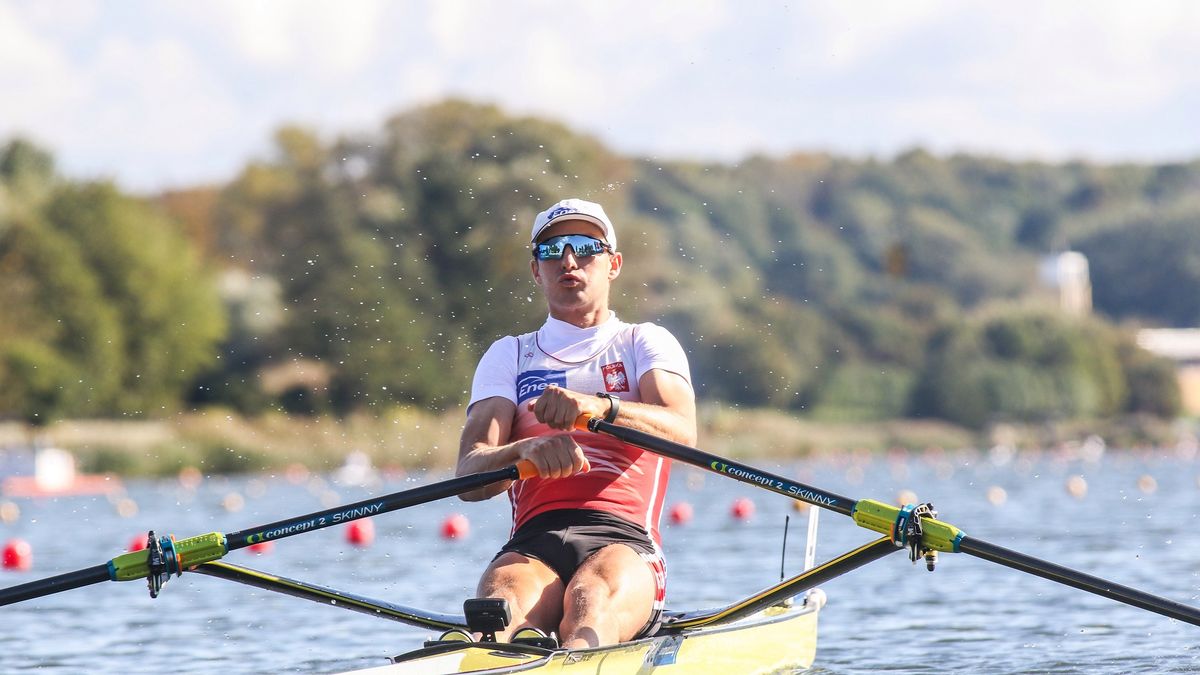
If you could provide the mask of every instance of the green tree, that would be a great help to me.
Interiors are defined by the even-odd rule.
[[[1147,414],[1163,418],[1174,418],[1182,412],[1182,396],[1179,385],[1175,364],[1168,360],[1154,355],[1137,346],[1134,340],[1125,337],[1118,346],[1118,354],[1128,382],[1129,393],[1125,407],[1128,412]]]
[[[123,333],[120,318],[108,302],[79,245],[34,214],[10,220],[0,232],[0,370],[0,415],[15,415],[34,424],[45,424],[67,415],[103,414],[120,389],[120,374],[125,366],[125,355],[120,347]]]
[[[108,184],[74,185],[54,175],[51,155],[25,142],[16,140],[0,150],[0,194],[7,208],[0,210],[0,388],[0,415],[13,415],[41,424],[62,416],[158,412],[175,408],[189,380],[212,360],[214,344],[223,328],[215,293],[193,252],[171,223],[144,202],[123,195]]]
[[[0,147],[0,206],[6,202],[19,201],[34,207],[42,202],[56,183],[54,161],[51,154],[25,139],[17,138]]]
[[[452,99],[395,114],[377,132],[327,139],[293,126],[278,131],[274,156],[250,165],[219,195],[214,227],[192,226],[194,233],[212,233],[217,258],[278,287],[284,320],[266,331],[228,342],[225,381],[253,382],[256,368],[297,358],[318,360],[332,372],[329,401],[339,412],[389,401],[441,407],[461,400],[478,354],[500,335],[537,326],[545,312],[528,273],[527,227],[535,212],[565,195],[600,200],[615,220],[628,265],[615,289],[614,306],[625,320],[661,320],[685,341],[702,396],[859,418],[896,414],[911,409],[981,425],[998,416],[1021,419],[1111,414],[1135,398],[1135,362],[1113,356],[1117,341],[1098,324],[1060,325],[1060,320],[979,309],[1036,295],[1036,256],[1069,243],[1085,243],[1141,218],[1160,226],[1168,212],[1195,219],[1194,163],[1159,167],[1024,163],[969,156],[938,157],[917,147],[890,160],[848,160],[819,155],[753,156],[735,164],[620,157],[590,137],[550,121],[509,115],[496,107]],[[1188,309],[1135,301],[1163,288],[1154,271],[1138,270],[1129,302],[1112,303],[1104,280],[1095,274],[1097,306],[1119,317],[1138,313],[1183,322]],[[1096,239],[1094,271],[1125,270],[1137,260],[1137,241]],[[1186,281],[1191,240],[1174,232],[1166,267]]]
[[[977,428],[991,421],[1006,419],[1034,422],[1060,418],[1095,417],[1115,414],[1123,409],[1128,386],[1118,355],[1118,342],[1111,330],[1096,322],[1071,319],[1036,310],[1015,309],[996,312],[946,329],[931,343],[930,360],[913,396],[916,411]]]
[[[1095,307],[1114,318],[1137,318],[1171,326],[1188,327],[1200,325],[1200,302],[1196,292],[1200,282],[1200,208],[1135,218],[1118,226],[1111,226],[1079,241],[1076,247],[1088,257]]]
[[[229,232],[218,238],[238,261],[277,280],[288,317],[278,332],[289,336],[274,358],[314,358],[333,367],[332,402],[339,412],[383,402],[442,406],[459,401],[468,386],[476,357],[497,336],[535,326],[544,312],[529,277],[529,253],[523,237],[534,214],[565,193],[580,194],[616,179],[624,167],[593,140],[539,119],[507,117],[494,107],[451,101],[394,116],[376,137],[325,141],[296,127],[280,130],[275,159],[249,167],[224,193],[218,212],[228,214]],[[622,204],[612,199],[607,205],[618,214]]]
[[[76,242],[86,266],[96,278],[106,300],[118,316],[122,329],[121,349],[125,364],[120,370],[120,388],[110,403],[115,411],[139,414],[157,414],[175,409],[187,385],[201,368],[210,364],[215,356],[215,347],[226,329],[215,288],[193,251],[171,223],[144,202],[122,195],[115,187],[103,183],[67,187],[56,194],[46,208],[47,220],[59,231]]]

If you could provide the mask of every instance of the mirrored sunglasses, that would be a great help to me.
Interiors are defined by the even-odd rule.
[[[603,241],[591,236],[575,234],[569,234],[552,237],[533,246],[533,257],[538,260],[554,260],[561,259],[568,245],[572,248],[575,258],[582,258],[591,257],[612,249]]]

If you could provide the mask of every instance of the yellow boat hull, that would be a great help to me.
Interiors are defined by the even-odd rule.
[[[578,674],[675,673],[726,675],[734,673],[790,673],[810,668],[815,658],[818,614],[823,602],[823,594],[809,595],[809,602],[769,608],[739,621],[718,626],[697,628],[600,648],[550,651],[496,643],[470,643],[441,645],[398,656],[394,664],[355,672],[361,675],[400,675],[460,673],[486,673],[491,674],[525,672]]]

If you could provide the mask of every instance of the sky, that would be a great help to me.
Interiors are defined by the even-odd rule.
[[[20,134],[53,151],[61,171],[74,179],[110,178],[131,190],[148,191],[229,180],[249,159],[269,157],[272,131],[287,123],[306,125],[327,136],[373,132],[392,114],[451,96],[498,105],[510,114],[545,116],[597,137],[615,151],[634,156],[735,162],[752,153],[820,152],[886,158],[918,145],[939,154],[971,151],[1013,159],[1159,162],[1200,159],[1200,3],[1189,0],[1108,1],[845,0],[824,2],[477,0],[319,2],[314,0],[132,0],[116,3],[75,0],[0,0],[0,143]]]

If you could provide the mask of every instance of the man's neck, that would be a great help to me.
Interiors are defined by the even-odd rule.
[[[602,307],[588,310],[572,311],[557,311],[551,308],[550,315],[553,318],[583,329],[590,328],[600,324],[607,320],[611,314],[606,305]]]

